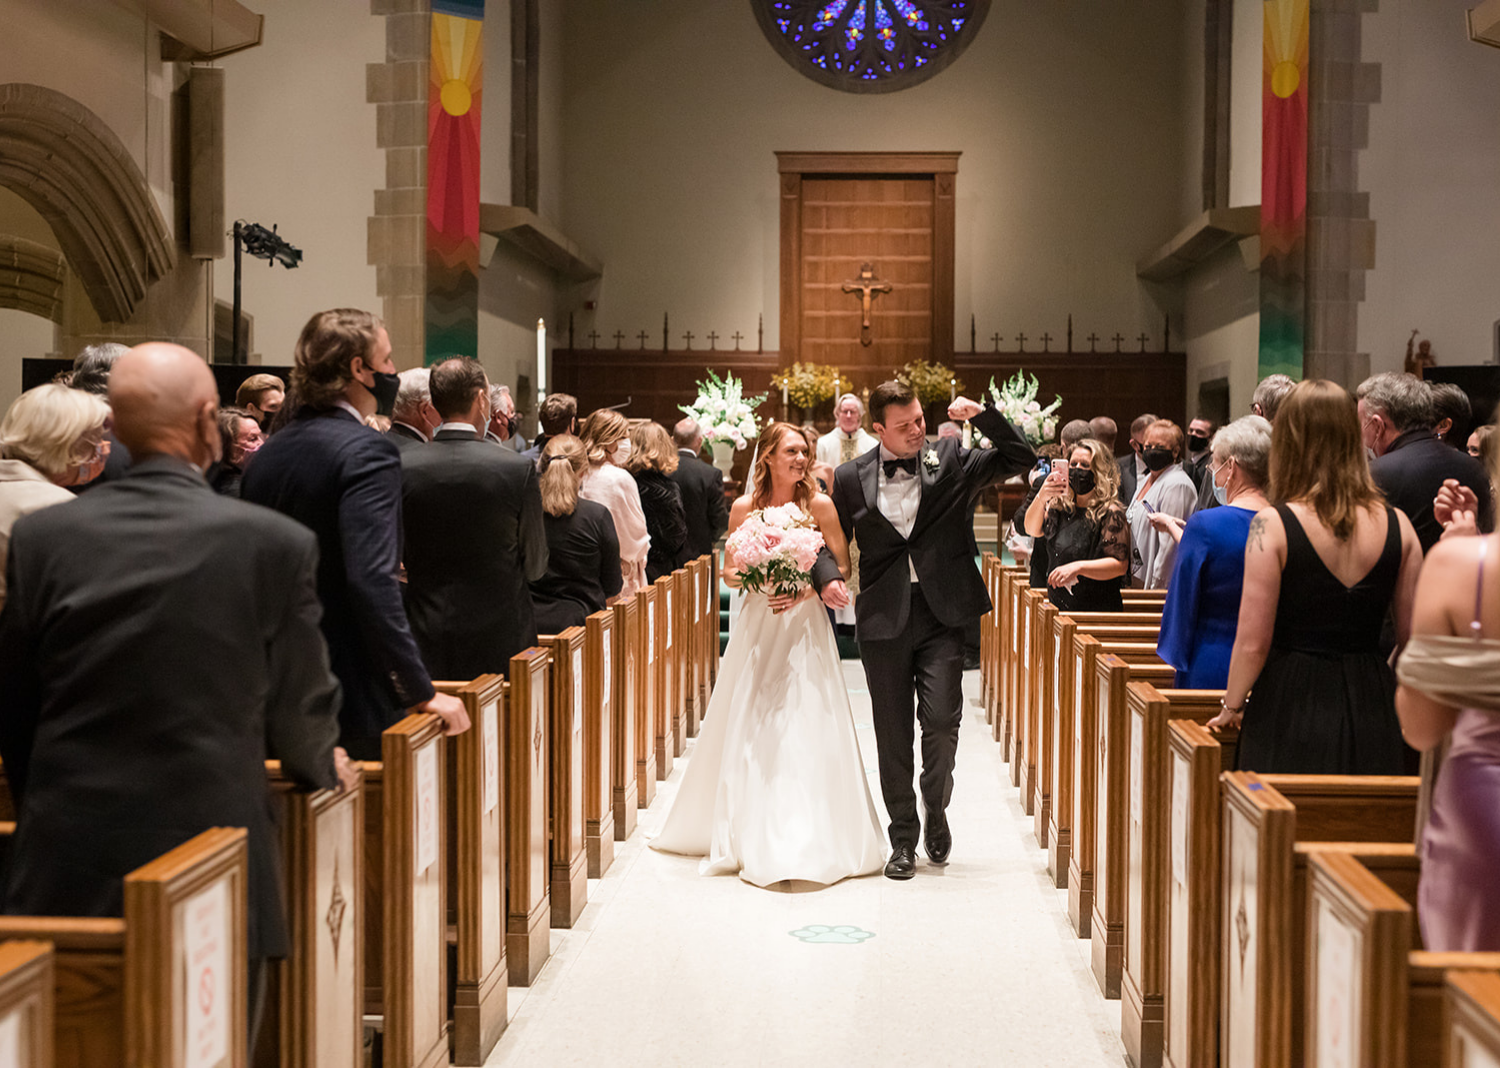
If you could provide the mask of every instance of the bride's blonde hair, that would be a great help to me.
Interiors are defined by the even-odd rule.
[[[771,457],[778,451],[785,439],[789,436],[806,445],[806,438],[800,428],[785,422],[773,422],[761,436],[761,444],[752,475],[751,510],[758,510],[769,506],[772,496],[771,473]],[[794,487],[793,502],[805,512],[810,512],[811,501],[819,491],[812,474],[813,457],[809,450],[808,461],[802,478]]]

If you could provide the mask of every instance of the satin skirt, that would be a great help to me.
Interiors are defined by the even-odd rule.
[[[748,594],[724,656],[693,754],[666,822],[650,846],[660,851],[703,857],[701,875],[736,875],[760,887],[791,879],[826,885],[883,869],[886,851],[861,754],[832,629],[822,602],[812,597],[779,616],[772,613],[764,595]]]

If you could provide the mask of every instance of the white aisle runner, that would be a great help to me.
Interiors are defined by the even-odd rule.
[[[510,1026],[487,1063],[492,1066],[828,1065],[886,1061],[950,1065],[1119,1066],[1125,1063],[1118,1002],[1104,1002],[1088,968],[1088,943],[1074,938],[1066,920],[1066,892],[1055,890],[981,712],[973,702],[979,673],[964,676],[968,700],[950,817],[955,844],[948,868],[932,868],[920,854],[917,878],[900,884],[876,875],[811,892],[767,892],[730,877],[699,878],[696,860],[645,849],[645,835],[660,827],[682,774],[681,760],[604,879],[590,882],[590,903],[573,931],[552,931],[553,955],[532,988],[509,988]],[[882,820],[869,702],[859,662],[844,661],[858,732]]]

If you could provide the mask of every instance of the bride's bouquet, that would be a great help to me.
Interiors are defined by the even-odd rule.
[[[727,547],[738,568],[743,590],[789,596],[808,584],[811,571],[825,542],[815,522],[794,503],[753,511],[727,540]]]

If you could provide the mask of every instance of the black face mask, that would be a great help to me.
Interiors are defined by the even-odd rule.
[[[1189,435],[1187,438],[1188,447],[1190,452],[1201,452],[1209,447],[1210,440],[1208,437],[1200,435]]]
[[[399,388],[400,380],[397,374],[370,370],[375,379],[373,385],[367,387],[375,398],[377,406],[376,414],[383,416],[391,416]]]
[[[1152,472],[1158,472],[1165,469],[1173,463],[1173,457],[1170,449],[1158,446],[1149,446],[1142,449],[1141,453],[1142,459],[1147,469]]]
[[[1068,474],[1069,485],[1075,495],[1080,496],[1085,495],[1093,491],[1096,486],[1096,474],[1091,468],[1070,468]]]
[[[518,414],[512,414],[507,421],[507,433],[510,438],[514,438],[518,436],[520,428],[521,422],[520,418]]]

